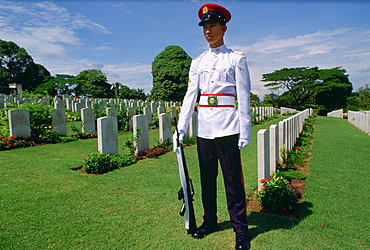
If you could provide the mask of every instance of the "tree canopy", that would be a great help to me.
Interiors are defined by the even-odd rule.
[[[188,83],[188,78],[191,61],[192,60],[188,55],[181,47],[177,46],[168,46],[161,53],[156,56],[152,64],[153,87],[151,91],[151,99],[155,100],[168,101],[176,100],[177,101],[181,101],[185,95]]]
[[[85,95],[100,98],[112,97],[113,95],[111,89],[111,84],[108,83],[106,75],[99,70],[95,69],[90,69],[92,70],[87,70],[81,71],[77,76],[78,81],[79,79],[78,85],[75,89],[75,94],[78,95]]]
[[[33,58],[29,55],[25,49],[20,47],[15,43],[10,41],[6,41],[0,40],[0,87],[8,87],[8,84],[13,83],[22,83],[23,90],[32,91],[39,85],[41,84],[45,76],[50,76],[50,73],[44,66],[34,63]]]
[[[127,86],[121,84],[120,88],[119,86],[118,96],[119,98],[124,99],[131,99],[140,100],[144,100],[146,99],[146,95],[144,91],[144,89],[132,89]]]
[[[301,67],[297,68],[285,68],[263,75],[261,80],[268,83],[264,85],[271,90],[283,89],[288,90],[280,98],[285,100],[287,106],[298,109],[303,109],[308,106],[313,105],[320,105],[328,109],[337,109],[346,107],[347,99],[351,95],[352,87],[345,70],[338,67],[330,69],[320,69],[317,67]]]
[[[52,95],[52,96],[57,95],[73,95],[74,93],[74,88],[78,87],[79,82],[76,76],[64,74],[57,74],[54,76],[49,76],[45,77],[44,82],[36,88],[34,92],[36,93]]]
[[[365,84],[365,86],[360,87],[358,90],[358,98],[359,108],[365,110],[370,110],[370,84]]]

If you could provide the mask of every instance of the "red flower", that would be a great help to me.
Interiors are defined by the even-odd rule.
[[[283,208],[283,210],[287,210],[287,208]]]
[[[82,161],[87,161],[87,158],[83,158]]]
[[[261,179],[260,182],[263,183],[267,182],[269,180],[267,179]]]
[[[300,148],[298,147],[295,148],[296,150],[300,150]]]

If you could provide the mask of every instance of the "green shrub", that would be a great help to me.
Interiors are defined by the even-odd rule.
[[[59,131],[53,130],[51,125],[47,127],[43,127],[45,128],[41,131],[41,133],[37,139],[37,141],[51,143],[58,143],[60,142],[59,137],[60,139],[60,135]]]
[[[304,160],[303,156],[304,156],[302,149],[299,147],[295,147],[294,149],[290,150],[286,149],[286,147],[284,144],[280,150],[280,153],[283,161],[283,165],[286,167],[302,166],[304,165]]]
[[[136,159],[132,157],[128,156],[113,155],[100,153],[95,153],[86,158],[82,159],[83,161],[83,169],[88,173],[101,174],[106,173],[115,169],[126,166],[130,165],[136,162]]]
[[[282,213],[287,212],[293,209],[297,202],[297,198],[294,194],[294,189],[289,185],[289,181],[283,177],[274,175],[271,180],[263,179],[261,181],[263,184],[263,188],[256,195],[257,200],[260,201],[261,206],[266,209],[275,213]]]
[[[129,166],[130,165],[135,163],[136,162],[136,158],[129,156],[119,155],[115,154],[117,155],[111,155],[111,159],[112,163],[119,167]]]
[[[149,127],[149,129],[155,129],[159,127],[159,118],[157,113],[153,113],[152,116],[152,123]]]
[[[32,137],[39,138],[44,132],[44,127],[52,126],[51,110],[54,106],[48,105],[44,106],[40,104],[33,104],[25,103],[20,106],[21,109],[25,109],[29,111],[31,134]]]
[[[68,108],[66,111],[66,121],[69,122],[77,121],[81,121],[81,114],[78,112],[69,110]]]

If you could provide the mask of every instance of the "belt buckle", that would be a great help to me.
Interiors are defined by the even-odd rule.
[[[216,106],[218,105],[218,101],[217,96],[208,96],[208,97],[207,101],[209,106]]]

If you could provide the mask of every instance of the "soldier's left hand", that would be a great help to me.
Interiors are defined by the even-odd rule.
[[[244,148],[250,144],[250,140],[241,138],[239,138],[238,145],[239,149],[243,149]]]

